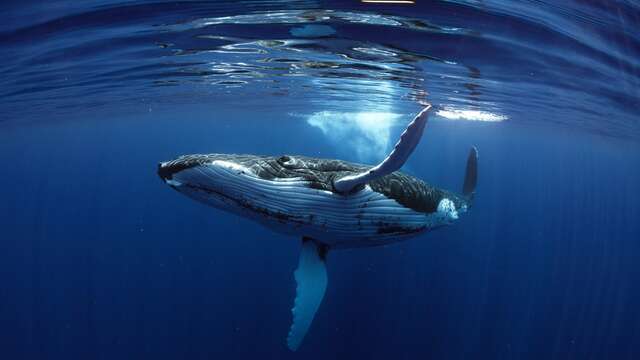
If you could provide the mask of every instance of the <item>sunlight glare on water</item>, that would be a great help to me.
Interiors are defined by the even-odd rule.
[[[475,110],[469,110],[457,109],[449,107],[446,107],[437,111],[436,114],[446,119],[451,120],[465,120],[472,121],[495,122],[499,122],[507,120],[509,118],[507,116],[485,111]]]

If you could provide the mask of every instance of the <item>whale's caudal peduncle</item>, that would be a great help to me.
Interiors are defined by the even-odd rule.
[[[458,194],[434,187],[421,180],[398,171],[407,160],[419,142],[427,122],[430,105],[419,112],[403,133],[391,153],[379,165],[371,166],[330,159],[320,159],[301,156],[268,156],[224,154],[186,155],[159,165],[158,174],[168,186],[193,199],[256,221],[275,231],[296,236],[304,240],[299,263],[295,276],[297,284],[293,313],[293,321],[287,341],[289,348],[295,351],[301,343],[323,298],[327,282],[325,259],[327,251],[344,248],[379,246],[406,239],[451,223],[471,207],[477,182],[478,158],[476,147],[472,147],[467,160],[466,172],[462,193]]]

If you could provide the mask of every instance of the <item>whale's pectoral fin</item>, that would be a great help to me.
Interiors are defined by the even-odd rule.
[[[473,199],[477,182],[478,163],[478,153],[475,146],[471,148],[468,156],[466,168],[465,178],[463,186],[463,194],[469,198],[469,199]]]
[[[427,105],[424,109],[420,111],[402,134],[391,153],[380,163],[367,171],[356,174],[343,177],[334,181],[334,187],[337,192],[345,194],[350,192],[360,185],[375,179],[389,174],[400,169],[407,160],[421,139],[424,129],[428,119],[428,115],[431,105]]]
[[[292,311],[293,315],[293,322],[290,329],[287,340],[287,344],[290,350],[294,351],[298,348],[305,336],[311,324],[317,310],[323,298],[327,284],[327,275],[325,263],[326,247],[315,243],[312,239],[307,238],[303,238],[303,243],[300,255],[298,268],[294,271],[294,276],[297,283],[296,293],[296,297]]]

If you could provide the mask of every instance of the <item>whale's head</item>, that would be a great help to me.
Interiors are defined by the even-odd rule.
[[[199,154],[180,156],[175,160],[159,163],[157,172],[160,178],[173,189],[193,199],[211,206],[225,210],[236,211],[253,207],[251,195],[260,191],[261,188],[268,187],[269,177],[263,167],[257,165],[263,162],[264,158],[258,156],[244,155],[212,154],[203,155]]]
[[[361,168],[341,161],[289,156],[268,156],[225,154],[195,154],[182,156],[170,161],[159,163],[157,172],[160,178],[168,185],[179,192],[193,199],[224,210],[236,210],[244,212],[256,212],[282,218],[286,214],[310,217],[315,209],[314,205],[322,206],[321,202],[316,204],[311,199],[319,200],[324,197],[340,197],[341,195],[333,192],[333,179],[340,174]]]
[[[308,223],[314,212],[321,203],[315,204],[314,200],[333,195],[331,179],[339,171],[346,171],[352,169],[338,161],[329,161],[298,157],[225,154],[195,154],[180,157],[174,160],[160,163],[157,172],[161,179],[168,185],[182,194],[198,201],[214,207],[251,217],[257,217],[284,222]]]

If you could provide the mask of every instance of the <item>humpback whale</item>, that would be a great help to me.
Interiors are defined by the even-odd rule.
[[[412,237],[452,223],[472,206],[477,179],[477,149],[473,146],[468,155],[464,183],[460,194],[434,187],[417,178],[398,171],[407,160],[421,139],[432,106],[428,105],[416,115],[401,136],[391,153],[375,167],[338,160],[289,155],[272,156],[222,154],[204,154],[185,155],[158,165],[157,175],[170,187],[195,200],[258,222],[277,232],[297,236],[302,243],[298,266],[294,273],[297,286],[293,310],[293,320],[287,339],[288,348],[294,351],[299,347],[307,332],[324,295],[328,280],[325,262],[328,252],[339,249],[385,245]]]

